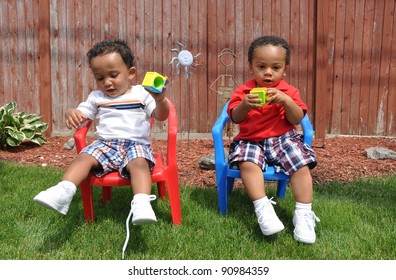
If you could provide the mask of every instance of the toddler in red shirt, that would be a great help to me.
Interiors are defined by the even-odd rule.
[[[290,181],[296,204],[293,220],[294,228],[294,238],[298,241],[311,244],[316,242],[315,223],[319,220],[312,210],[313,191],[310,170],[316,166],[316,155],[312,148],[303,142],[303,136],[297,133],[295,125],[299,124],[307,111],[307,105],[300,99],[299,90],[289,84],[283,79],[290,62],[290,49],[288,43],[282,38],[275,36],[262,36],[253,41],[248,52],[248,60],[253,79],[238,87],[234,92],[230,100],[227,112],[233,122],[239,125],[239,132],[230,145],[229,164],[239,166],[242,181],[248,196],[252,200],[261,230],[264,235],[271,235],[283,230],[284,226],[275,213],[273,204],[277,204],[266,196],[262,172],[266,170],[268,164],[273,165],[276,171],[290,175]],[[267,96],[265,105],[261,105],[261,100],[257,94],[250,94],[250,90],[257,87],[265,87]]]

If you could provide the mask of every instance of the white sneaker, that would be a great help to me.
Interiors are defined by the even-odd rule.
[[[131,209],[126,220],[126,227],[127,233],[122,252],[122,259],[124,259],[124,256],[127,245],[128,245],[130,233],[129,232],[129,222],[132,215],[132,223],[135,225],[140,225],[154,223],[157,221],[155,214],[151,206],[150,202],[156,199],[156,195],[138,194],[133,197],[134,198],[131,203]]]
[[[262,232],[266,236],[274,234],[284,229],[284,226],[277,216],[274,210],[273,203],[275,206],[276,202],[272,201],[272,198],[265,202],[262,207],[255,210],[259,225]]]
[[[76,188],[73,192],[73,188],[64,187],[62,181],[56,185],[45,190],[40,192],[39,194],[35,196],[33,200],[38,203],[45,207],[55,211],[61,214],[66,215],[69,209],[71,202],[76,191]]]
[[[294,238],[298,241],[305,243],[311,244],[315,243],[316,239],[315,226],[315,222],[320,222],[320,219],[316,216],[314,212],[309,210],[296,210],[293,217],[293,225],[295,226],[294,233]]]
[[[157,220],[154,212],[150,203],[152,201],[156,199],[156,195],[147,195],[147,200],[145,197],[143,198],[136,199],[136,195],[134,198],[131,203],[132,219],[132,223],[135,225],[139,225],[153,223],[157,222]]]

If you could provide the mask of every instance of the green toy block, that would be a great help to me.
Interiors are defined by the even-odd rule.
[[[142,85],[145,88],[151,92],[157,93],[161,93],[166,82],[166,77],[165,77],[161,75],[156,72],[147,72],[143,80]]]
[[[262,100],[261,103],[262,105],[266,104],[266,88],[264,87],[257,87],[259,88],[254,88],[249,92],[252,94],[258,94],[258,97]]]

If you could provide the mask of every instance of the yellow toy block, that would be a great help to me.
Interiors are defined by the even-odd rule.
[[[161,75],[156,72],[147,72],[142,83],[142,86],[151,92],[157,93],[161,93],[166,82],[166,77],[165,77]]]
[[[252,94],[258,94],[258,97],[262,100],[261,103],[262,105],[266,104],[266,88],[264,87],[260,87],[258,88],[254,88],[249,92]]]

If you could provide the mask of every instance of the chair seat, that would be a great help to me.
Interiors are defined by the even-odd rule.
[[[267,166],[267,170],[264,172],[263,173],[264,178],[269,181],[278,180],[289,180],[289,176],[283,173],[279,173],[275,172],[275,170],[274,166]],[[227,177],[240,178],[240,170],[235,168],[228,168],[227,171]]]
[[[111,186],[130,186],[130,179],[121,177],[118,171],[114,171],[100,177],[95,176],[92,172],[89,176],[90,181],[89,181],[91,185],[96,186],[102,186],[106,185]],[[154,153],[154,157],[156,161],[156,164],[154,168],[151,172],[152,183],[155,183],[164,180],[165,166],[162,158],[162,154],[158,153]]]

